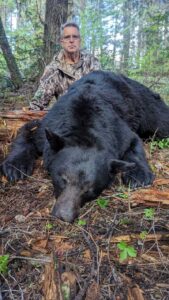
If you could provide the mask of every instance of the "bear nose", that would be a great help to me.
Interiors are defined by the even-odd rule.
[[[77,216],[78,216],[79,210],[76,206],[76,208],[71,205],[68,204],[70,203],[61,203],[58,201],[57,201],[53,208],[51,213],[52,215],[53,216],[66,222],[72,223]]]
[[[62,220],[66,222],[72,223],[78,215],[78,211],[73,209],[68,208],[70,207],[65,207],[59,206],[59,208],[57,204],[56,204],[53,209],[51,213],[52,215],[53,216]]]
[[[57,199],[52,211],[52,215],[62,220],[67,222],[72,223],[77,216],[78,216],[81,204],[81,200],[80,191],[76,186],[67,186],[66,188]]]

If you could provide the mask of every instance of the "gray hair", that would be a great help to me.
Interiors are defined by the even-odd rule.
[[[74,22],[66,22],[65,24],[61,25],[60,32],[60,37],[64,36],[63,35],[64,28],[69,27],[75,27],[79,32],[80,34],[80,30],[78,25]]]

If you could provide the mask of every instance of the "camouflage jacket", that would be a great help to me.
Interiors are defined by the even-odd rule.
[[[93,56],[82,51],[80,53],[80,59],[78,63],[72,65],[64,62],[64,57],[63,50],[61,50],[59,54],[53,58],[52,62],[45,68],[43,75],[40,80],[40,84],[30,104],[30,109],[37,110],[42,110],[46,108],[49,104],[54,95],[57,99],[57,97],[65,93],[70,85],[76,80],[80,79],[83,76],[92,71],[100,69],[100,65],[98,60]]]

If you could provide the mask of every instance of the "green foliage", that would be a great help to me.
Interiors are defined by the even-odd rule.
[[[156,141],[152,141],[150,144],[150,152],[152,153],[154,150],[158,148],[161,149],[169,148],[169,138],[164,138],[164,139]]]
[[[122,199],[128,199],[128,194],[121,192],[119,193],[118,194],[117,192],[116,197],[118,197]]]
[[[78,221],[78,225],[81,226],[85,226],[86,224],[86,220],[82,219],[79,219]]]
[[[117,246],[120,251],[120,259],[121,261],[125,260],[130,257],[135,257],[137,256],[137,252],[133,246],[127,245],[127,243],[123,241],[122,241],[118,243]]]
[[[140,239],[143,240],[147,237],[148,232],[146,231],[142,231],[140,234]]]
[[[15,9],[15,2],[13,0],[9,0],[3,1],[5,0],[0,0],[0,6],[2,7],[4,4],[5,1],[5,5],[7,9],[8,10],[6,11],[11,10]]]
[[[4,274],[8,272],[8,267],[9,259],[9,255],[4,255],[0,256],[0,274]]]
[[[5,4],[5,11],[7,12],[8,18],[6,18],[4,25],[7,37],[18,65],[23,77],[27,79],[33,79],[38,75],[42,68],[42,61],[43,33],[44,29],[39,19],[37,9],[38,1],[33,1],[29,2],[29,5],[26,1],[22,1],[19,6],[20,11],[17,15],[17,3],[13,0],[7,0]],[[0,52],[0,74],[8,75],[8,70],[1,51]],[[4,5],[2,2],[2,9]]]
[[[64,282],[61,286],[61,288],[63,295],[63,300],[69,300],[70,298],[70,291],[71,293],[69,284],[65,283]]]
[[[53,224],[49,223],[47,223],[45,227],[48,231],[49,230],[53,229]]]
[[[97,203],[99,207],[103,209],[107,207],[109,202],[109,200],[103,198],[99,198],[98,200],[97,198]]]
[[[81,29],[82,43],[84,47],[88,49],[91,53],[95,54],[96,51],[102,52],[102,47],[105,42],[105,29],[102,23],[102,12],[100,8],[100,5],[97,3],[92,2],[87,4],[85,10],[81,13],[80,17]]]
[[[148,208],[144,209],[144,217],[149,220],[153,220],[155,212],[155,209],[153,208]]]
[[[0,53],[0,76],[6,76],[7,74],[6,70],[7,66],[6,67],[6,62],[1,52]]]

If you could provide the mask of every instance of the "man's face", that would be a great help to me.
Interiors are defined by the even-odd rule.
[[[79,52],[80,48],[80,34],[76,27],[65,27],[63,31],[63,34],[61,38],[61,46],[63,47],[64,51],[70,54],[72,54],[78,52]]]

